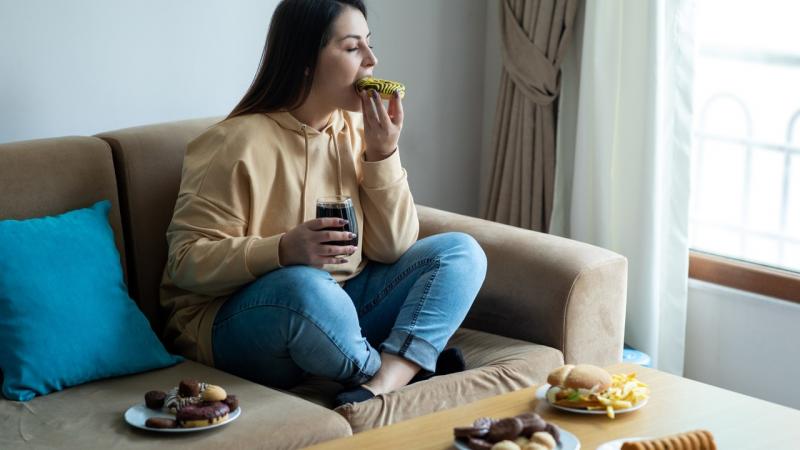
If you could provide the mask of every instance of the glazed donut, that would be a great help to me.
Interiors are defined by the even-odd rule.
[[[197,405],[189,405],[185,406],[179,410],[176,416],[176,419],[180,427],[189,428],[206,426],[223,422],[227,420],[230,409],[225,403],[219,402],[207,402]]]
[[[357,91],[373,89],[380,95],[383,100],[389,100],[396,91],[401,100],[405,94],[405,86],[398,82],[370,77],[368,77],[358,80],[355,87]]]

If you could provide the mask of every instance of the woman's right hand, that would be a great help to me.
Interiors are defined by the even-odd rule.
[[[348,221],[337,218],[316,218],[303,223],[290,230],[283,235],[279,244],[279,262],[282,266],[297,265],[307,265],[319,268],[326,264],[343,264],[349,261],[340,255],[351,255],[357,251],[357,246],[340,246],[323,244],[323,242],[336,241],[347,241],[355,237],[349,232],[324,230],[325,228],[340,227],[344,226]]]

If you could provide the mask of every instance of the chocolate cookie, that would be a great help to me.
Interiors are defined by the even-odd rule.
[[[239,404],[237,397],[234,395],[228,394],[226,398],[222,401],[229,407],[230,411],[232,411],[236,410],[238,408]]]
[[[493,444],[488,441],[484,439],[478,438],[469,438],[467,444],[470,449],[475,450],[491,450]]]
[[[454,428],[454,437],[458,438],[482,437],[489,433],[489,428],[479,428],[474,426],[472,427],[458,427]]]
[[[515,417],[502,419],[492,424],[489,431],[487,438],[489,441],[495,443],[504,440],[515,440],[520,434],[523,428],[523,425],[521,420]]]
[[[230,409],[225,403],[219,402],[205,402],[198,405],[188,405],[184,407],[177,413],[176,418],[181,427],[200,427],[218,423],[227,419]]]
[[[515,416],[522,421],[523,427],[521,434],[526,437],[530,437],[533,433],[547,430],[546,429],[547,424],[538,414],[531,412],[525,413]]]
[[[496,422],[497,421],[493,419],[488,417],[483,417],[476,419],[473,423],[473,427],[480,428],[484,428],[489,429],[494,422]]]
[[[545,431],[551,434],[559,447],[561,444],[560,435],[560,431],[558,427],[554,424],[552,423],[547,423]]]
[[[162,391],[154,390],[146,393],[144,397],[146,406],[151,409],[157,410],[161,410],[163,406],[166,397],[166,393]]]
[[[181,397],[195,397],[200,395],[200,384],[197,380],[191,379],[185,379],[180,381],[179,386],[178,392]]]
[[[152,428],[177,428],[178,424],[177,424],[176,420],[171,419],[167,418],[151,417],[146,420],[145,426]]]

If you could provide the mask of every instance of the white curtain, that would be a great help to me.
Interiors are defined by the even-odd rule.
[[[692,0],[589,0],[583,4],[577,20],[576,43],[563,65],[562,96],[559,110],[555,193],[551,232],[614,250],[629,259],[628,296],[625,331],[626,343],[650,355],[656,367],[677,374],[683,371],[687,295],[689,175],[691,140]]]

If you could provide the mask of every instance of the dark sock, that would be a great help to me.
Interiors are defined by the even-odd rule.
[[[370,391],[360,386],[358,387],[340,392],[335,398],[334,403],[336,408],[348,403],[356,403],[365,401],[375,397],[375,395]]]
[[[410,384],[429,379],[434,376],[445,375],[460,372],[466,369],[465,361],[462,353],[458,347],[451,347],[442,351],[437,359],[436,370],[432,373],[428,371],[422,370],[408,383]]]

